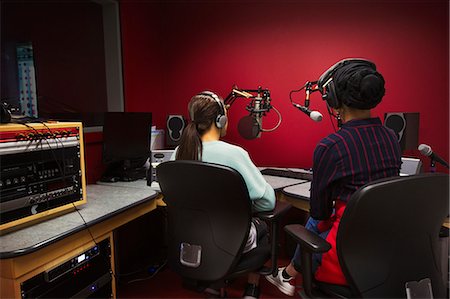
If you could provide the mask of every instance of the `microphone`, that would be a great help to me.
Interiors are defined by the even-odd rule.
[[[293,103],[294,107],[298,108],[298,109],[306,114],[313,120],[317,122],[321,121],[323,117],[323,116],[320,112],[316,111],[312,111],[306,107],[298,104]]]
[[[429,157],[433,160],[441,164],[447,168],[449,168],[449,164],[439,156],[435,153],[434,153],[429,145],[423,144],[421,144],[418,146],[418,150],[424,155]]]
[[[259,122],[258,121],[258,114],[251,114],[240,119],[238,123],[238,131],[241,136],[245,139],[250,140],[260,137],[261,133],[261,127]]]
[[[251,114],[240,119],[238,125],[238,133],[244,138],[249,140],[261,137],[261,132],[271,132],[278,128],[281,122],[281,114],[276,108],[271,105],[270,91],[266,89],[262,89],[260,85],[257,90],[238,90],[237,87],[234,87],[231,94],[225,101],[226,104],[231,104],[237,96],[243,97],[251,99],[250,103],[246,106],[246,110]],[[278,122],[272,129],[263,129],[262,124],[262,118],[273,108],[278,115]],[[255,96],[250,92],[257,93]]]

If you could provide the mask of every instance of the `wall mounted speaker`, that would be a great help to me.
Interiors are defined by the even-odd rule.
[[[397,113],[385,113],[384,125],[389,128],[393,130],[396,134],[398,138],[402,151],[405,150],[417,149],[418,143],[419,119],[419,113],[412,113],[401,112]]]
[[[179,144],[181,139],[182,133],[186,125],[186,121],[182,115],[169,115],[167,119],[167,137],[166,139],[167,143],[167,147],[172,148],[178,145]]]

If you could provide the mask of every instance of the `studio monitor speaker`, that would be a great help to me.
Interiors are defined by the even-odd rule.
[[[401,112],[397,113],[385,113],[384,125],[389,128],[393,130],[396,134],[398,138],[402,151],[405,150],[417,149],[418,143],[419,117],[419,113],[412,113]]]
[[[169,115],[167,119],[167,147],[172,148],[176,146],[180,143],[182,133],[186,125],[186,121],[182,115]]]

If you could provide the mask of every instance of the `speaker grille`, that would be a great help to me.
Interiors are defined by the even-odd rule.
[[[417,149],[418,143],[419,116],[419,113],[400,112],[398,113],[386,113],[384,125],[389,128],[393,130],[397,136],[399,142],[402,150],[406,150]]]
[[[185,127],[185,122],[186,124],[184,117],[181,115],[169,115],[167,119],[167,146],[169,147],[173,147],[178,145],[181,139],[182,133]]]

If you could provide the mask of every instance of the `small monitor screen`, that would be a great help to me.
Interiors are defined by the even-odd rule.
[[[150,155],[149,148],[152,120],[152,114],[148,112],[109,112],[105,114],[103,130],[103,162],[107,164],[110,163],[128,160],[141,160],[145,162]]]
[[[402,162],[400,170],[400,175],[412,175],[419,174],[421,171],[422,164],[421,160],[416,158],[411,158],[403,157],[401,158]]]

